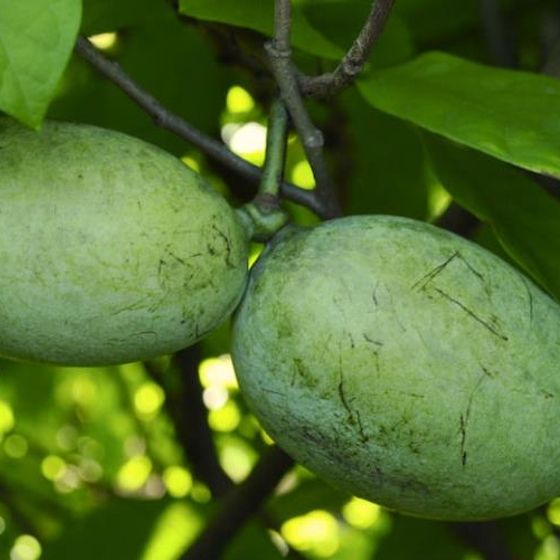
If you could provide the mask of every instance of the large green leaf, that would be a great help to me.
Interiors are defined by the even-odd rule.
[[[271,36],[273,31],[274,13],[274,0],[217,0],[179,0],[180,13],[202,20],[218,22],[249,29]],[[292,44],[296,47],[311,54],[333,59],[339,59],[345,52],[335,45],[309,24],[300,8],[296,4],[293,8],[292,37]]]
[[[137,560],[141,557],[159,518],[170,503],[166,500],[129,500],[114,498],[104,507],[99,509],[69,525],[64,533],[56,540],[45,545],[41,558],[45,560],[56,560],[76,558],[83,560],[98,560],[102,558],[125,560]]]
[[[428,179],[426,171],[426,156],[420,136],[414,127],[403,121],[382,113],[369,107],[355,91],[349,91],[342,97],[348,116],[348,133],[352,141],[350,153],[352,169],[349,191],[344,201],[346,210],[352,214],[385,214],[400,215],[423,220],[428,217]]]
[[[42,0],[0,0],[0,109],[33,127],[38,127],[55,92],[58,82],[69,59],[79,27],[81,14],[81,0],[50,0],[47,4]]]
[[[382,541],[375,555],[375,560],[393,560],[397,559],[424,560],[465,560],[469,551],[468,547],[443,523],[435,521],[430,521],[395,515],[392,519],[392,529]]]
[[[406,64],[372,73],[359,81],[360,90],[369,103],[381,110],[410,121],[422,127],[503,160],[536,172],[560,177],[560,121],[555,116],[560,113],[560,81],[550,77],[522,72],[492,68],[439,52],[429,52]]]
[[[458,203],[476,215],[482,220],[490,223],[503,246],[513,259],[556,298],[560,300],[560,201],[549,195],[523,173],[493,158],[447,142],[430,134],[426,141],[435,171],[444,188],[448,190]]]

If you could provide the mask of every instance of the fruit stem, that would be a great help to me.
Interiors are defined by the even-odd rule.
[[[253,200],[238,209],[238,213],[248,232],[251,239],[258,241],[267,241],[288,222],[288,214],[281,208],[279,196],[284,171],[289,117],[283,102],[278,97],[271,106],[267,135],[265,160],[262,177],[257,194]]]

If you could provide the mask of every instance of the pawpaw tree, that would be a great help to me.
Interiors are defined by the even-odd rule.
[[[395,0],[195,0],[161,1],[55,0],[0,0],[0,535],[0,556],[19,560],[83,558],[131,560],[325,558],[340,559],[559,559],[560,451],[554,436],[559,414],[560,312],[560,125],[560,11],[553,0]]]

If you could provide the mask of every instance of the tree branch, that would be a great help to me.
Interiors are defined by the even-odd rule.
[[[261,176],[260,169],[234,154],[220,142],[206,135],[177,115],[168,110],[124,72],[118,64],[108,59],[100,52],[84,37],[79,37],[75,48],[76,52],[98,71],[116,85],[134,102],[153,118],[155,123],[162,128],[170,131],[191,143],[211,157],[252,182],[259,183]],[[306,207],[322,218],[329,218],[329,213],[320,200],[313,191],[305,190],[284,181],[281,186],[281,192],[285,198]]]
[[[383,31],[394,4],[395,0],[375,0],[368,17],[358,36],[340,63],[334,71],[314,77],[300,76],[299,83],[302,93],[307,96],[322,97],[332,96],[352,84],[363,68],[375,44]]]
[[[281,450],[274,446],[268,450],[244,481],[229,492],[222,503],[222,507],[187,551],[179,560],[206,560],[219,558],[228,543],[235,534],[246,522],[253,515],[258,511],[282,478],[293,465],[293,460]]]
[[[323,203],[327,211],[327,218],[332,218],[340,215],[341,211],[323,154],[324,139],[322,134],[314,125],[308,113],[299,90],[299,86],[291,59],[290,35],[291,25],[291,0],[275,0],[275,15],[274,36],[273,40],[266,44],[267,53],[283,99],[297,132],[314,175],[316,186],[315,191],[316,195]]]

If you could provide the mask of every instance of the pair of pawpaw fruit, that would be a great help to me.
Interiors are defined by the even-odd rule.
[[[175,351],[200,339],[238,307],[234,323],[232,354],[242,393],[266,430],[295,459],[334,484],[354,494],[408,514],[447,520],[476,520],[518,514],[550,499],[560,491],[560,448],[553,437],[560,417],[560,313],[558,305],[515,269],[478,246],[424,223],[388,216],[363,216],[338,219],[310,229],[287,227],[274,237],[251,272],[247,272],[248,236],[236,212],[195,173],[163,151],[122,134],[87,126],[48,122],[38,134],[6,120],[0,126],[0,353],[11,358],[71,365],[100,365],[147,359]]]

